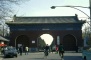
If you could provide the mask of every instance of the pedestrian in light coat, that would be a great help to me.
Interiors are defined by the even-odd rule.
[[[28,56],[29,49],[26,45],[25,50],[25,56],[27,54]]]

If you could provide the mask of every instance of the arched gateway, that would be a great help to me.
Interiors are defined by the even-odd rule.
[[[64,47],[65,45],[65,50],[75,50],[76,45],[77,46],[79,47],[83,46],[82,34],[82,30],[81,30],[83,23],[85,23],[84,21],[80,20],[79,21],[77,15],[75,16],[50,16],[34,17],[19,17],[15,15],[14,16],[13,21],[9,22],[6,22],[6,23],[10,28],[10,45],[15,46],[16,46],[16,47],[20,45],[27,46],[30,48],[34,48],[37,49],[38,41],[37,42],[38,37],[42,34],[47,33],[53,36],[55,43],[55,45],[60,45],[58,44],[63,43]]]
[[[29,46],[29,40],[28,36],[24,35],[19,35],[21,36],[17,36],[15,40],[15,46],[18,47],[23,46],[21,45],[28,46]]]
[[[76,38],[72,35],[70,34],[68,34],[63,37],[63,41],[64,49],[69,51],[70,50],[75,50],[77,42],[76,43]]]

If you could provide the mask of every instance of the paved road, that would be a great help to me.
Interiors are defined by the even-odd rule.
[[[40,52],[36,53],[30,53],[27,55],[23,54],[21,57],[20,55],[16,58],[4,58],[0,60],[61,60],[59,55],[54,53],[50,53],[48,57],[46,58],[48,59],[44,58],[44,56],[43,52],[38,53]],[[64,56],[64,60],[82,60],[82,54],[80,53],[65,53]]]

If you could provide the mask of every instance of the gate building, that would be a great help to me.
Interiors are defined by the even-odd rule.
[[[64,49],[68,51],[74,51],[76,47],[76,46],[81,47],[83,46],[82,32],[81,28],[82,30],[82,26],[85,22],[81,20],[79,20],[77,15],[73,16],[47,16],[31,17],[26,17],[18,16],[14,15],[13,20],[9,22],[6,22],[6,23],[10,28],[10,41],[9,45],[11,45],[17,47],[22,46],[20,45],[24,46],[28,46],[31,50],[33,48],[37,49],[38,45],[38,37],[41,36],[41,35],[46,33],[52,35],[53,37],[54,42],[55,40],[55,45],[57,45],[61,43],[64,45]]]

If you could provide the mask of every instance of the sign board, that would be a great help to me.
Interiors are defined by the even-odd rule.
[[[61,44],[60,43],[60,36],[57,36],[57,45]]]
[[[34,39],[32,42],[33,43],[35,43]]]
[[[18,44],[18,47],[22,46],[22,44]]]

